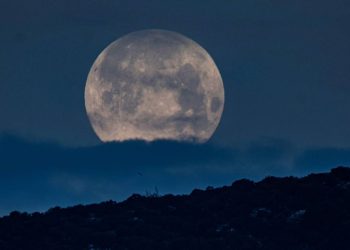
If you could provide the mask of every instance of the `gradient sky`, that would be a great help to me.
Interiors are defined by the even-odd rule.
[[[0,215],[13,210],[43,210],[56,205],[63,206],[112,199],[120,200],[135,192],[153,192],[155,185],[161,193],[171,192],[178,193],[188,192],[195,187],[230,184],[233,180],[243,177],[257,179],[267,175],[300,175],[315,171],[324,171],[334,166],[350,164],[350,72],[349,68],[350,48],[350,2],[346,0],[279,1],[275,0],[201,1],[170,1],[62,0],[4,1],[0,1],[0,178]],[[157,158],[166,152],[163,147],[138,143],[126,146],[122,144],[102,146],[89,124],[84,105],[84,88],[87,75],[96,57],[109,43],[130,32],[149,28],[166,29],[181,33],[196,41],[210,53],[221,72],[225,88],[225,107],[221,123],[209,144],[203,146],[164,143],[165,148],[177,151],[179,155]],[[139,157],[136,148],[146,156],[150,146],[152,158],[132,164],[122,157]],[[176,156],[182,160],[168,160]]]

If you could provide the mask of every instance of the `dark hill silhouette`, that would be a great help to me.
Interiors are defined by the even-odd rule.
[[[208,249],[223,250],[228,249],[299,250],[328,249],[326,250],[350,249],[350,168],[338,167],[329,173],[313,174],[303,178],[287,177],[283,178],[269,177],[257,183],[245,179],[234,182],[231,186],[201,190],[195,190],[189,195],[174,196],[170,195],[159,196],[155,193],[146,197],[136,194],[120,204],[113,201],[84,206],[80,205],[64,209],[56,207],[44,213],[35,213],[31,214],[15,212],[0,219],[0,249],[34,249],[38,250],[73,249],[135,249],[139,250],[174,249],[178,250],[191,249]]]

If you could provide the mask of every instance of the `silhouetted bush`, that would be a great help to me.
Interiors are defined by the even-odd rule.
[[[134,194],[124,202],[118,203],[111,201],[85,206],[81,205],[67,208],[53,207],[45,213],[35,213],[31,214],[14,211],[10,215],[0,218],[0,250],[8,250],[33,249],[37,250],[80,249],[120,249],[151,250],[206,249],[225,250],[233,249],[242,250],[258,249],[267,250],[327,250],[348,249],[350,242],[350,168],[339,167],[326,174],[313,174],[303,178],[288,177],[284,178],[268,177],[257,183],[245,179],[236,181],[229,187],[215,188],[210,187],[205,190],[194,189],[190,195],[151,195],[145,196]]]

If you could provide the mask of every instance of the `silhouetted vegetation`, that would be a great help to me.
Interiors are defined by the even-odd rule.
[[[246,250],[250,249],[277,250],[305,250],[318,249],[323,250],[349,249],[350,239],[350,168],[338,167],[329,173],[313,174],[303,178],[288,177],[284,178],[268,177],[257,183],[244,179],[235,182],[230,186],[200,190],[196,189],[189,195],[176,196],[172,195],[152,195],[144,196],[136,194],[121,203],[109,201],[103,203],[84,206],[80,205],[68,208],[52,208],[46,212],[29,214],[14,211],[10,215],[0,218],[0,250],[13,249],[59,250],[68,249],[120,249],[139,250],[174,249],[178,250],[191,249],[209,249],[222,250],[229,249]]]

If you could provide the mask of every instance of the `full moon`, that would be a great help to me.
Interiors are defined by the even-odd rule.
[[[162,139],[203,143],[209,139],[216,129],[220,121],[224,105],[224,91],[223,82],[219,71],[213,60],[205,49],[192,40],[178,33],[162,30],[144,30],[128,34],[115,41],[105,48],[97,58],[92,66],[87,79],[85,90],[85,107],[92,126],[98,137],[104,142],[111,141],[139,140],[152,141]]]

